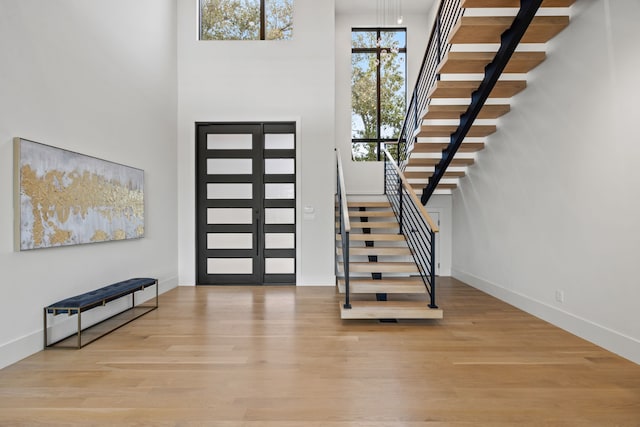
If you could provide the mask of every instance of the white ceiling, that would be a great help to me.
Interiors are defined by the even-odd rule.
[[[394,4],[395,0],[335,0],[336,10],[337,13],[350,13],[360,11],[374,11],[386,2],[388,6]],[[435,0],[400,0],[403,14],[411,12],[418,12],[425,13],[431,8]]]

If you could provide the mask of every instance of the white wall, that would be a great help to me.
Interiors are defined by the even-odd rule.
[[[550,43],[548,60],[532,72],[527,90],[516,97],[511,112],[500,120],[498,133],[492,137],[454,196],[454,276],[640,364],[640,289],[637,269],[640,252],[640,200],[638,187],[640,183],[640,138],[637,131],[639,91],[637,81],[640,57],[638,48],[640,5],[636,0],[583,0],[575,3],[571,25]],[[564,292],[564,303],[556,301],[556,291]]]
[[[171,0],[112,0],[107,4],[94,0],[59,0],[54,2],[33,0],[0,0],[0,174],[0,270],[3,276],[0,291],[0,368],[42,349],[42,310],[45,305],[112,282],[138,276],[159,277],[162,290],[177,285],[175,136],[176,132],[176,83],[175,2]],[[13,227],[12,138],[17,136],[140,168],[145,169],[146,235],[143,239],[21,252],[13,252]]]
[[[298,125],[298,211],[298,246],[297,268],[299,285],[331,285],[335,283],[333,250],[334,192],[334,0],[296,0],[294,8],[294,26],[293,41],[197,41],[197,2],[193,0],[178,0],[178,81],[179,95],[178,110],[179,260],[180,284],[195,285],[195,121],[296,121]],[[302,206],[312,206],[316,212],[313,218],[303,218]]]
[[[336,134],[336,146],[341,151],[347,191],[350,194],[383,194],[383,164],[379,162],[351,162],[351,28],[375,27],[379,26],[379,18],[375,10],[367,13],[363,13],[347,11],[336,15],[335,35],[336,39],[335,47],[336,65],[336,95],[335,112]],[[416,11],[404,10],[404,17],[402,26],[407,28],[407,81],[408,103],[415,84],[433,24],[436,7],[432,4],[423,11]]]

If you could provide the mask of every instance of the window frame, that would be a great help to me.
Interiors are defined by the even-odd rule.
[[[353,37],[355,33],[362,32],[376,32],[376,40],[381,40],[381,33],[390,32],[400,32],[404,33],[404,47],[398,48],[398,53],[404,54],[404,72],[405,110],[406,112],[407,98],[407,31],[406,27],[365,27],[361,28],[351,28],[351,41],[352,39],[351,53],[352,59],[354,54],[368,54],[375,53],[377,62],[376,73],[376,112],[377,116],[376,121],[376,138],[353,138],[353,126],[351,129],[352,136],[351,140],[352,150],[354,144],[367,143],[376,143],[376,161],[382,160],[381,151],[381,144],[398,144],[398,138],[383,138],[381,134],[382,124],[381,97],[382,62],[381,60],[382,50],[388,50],[391,48],[386,46],[364,47],[353,47]],[[350,110],[353,114],[353,103]],[[375,161],[373,160],[361,160],[364,161]],[[401,132],[401,128],[397,131]]]
[[[209,39],[203,38],[202,23],[202,0],[198,0],[198,41],[242,41],[285,40],[289,40],[292,38],[278,39],[266,39],[267,25],[267,18],[266,14],[267,4],[267,0],[259,0],[260,13],[259,14],[260,19],[259,24],[259,38],[253,39]],[[293,9],[292,11],[291,19],[293,20]]]

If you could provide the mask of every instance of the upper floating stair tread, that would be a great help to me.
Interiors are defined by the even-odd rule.
[[[423,119],[459,119],[461,115],[465,113],[469,107],[469,104],[455,105],[447,105],[431,104],[428,108],[428,110]],[[480,119],[494,119],[502,116],[510,111],[510,104],[491,104],[489,105],[485,104],[482,108],[477,118]]]
[[[433,175],[433,171],[405,171],[404,174],[407,179],[419,179],[426,180]],[[445,172],[444,178],[460,178],[465,176],[465,171],[449,171],[449,170]]]
[[[352,273],[419,273],[417,265],[413,262],[349,262],[349,272]],[[342,262],[338,262],[338,271],[343,272],[344,270]]]
[[[437,185],[436,189],[441,190],[453,190],[457,188],[457,184],[453,183],[443,183],[441,182]],[[412,188],[416,194],[422,194],[422,191],[426,185],[427,184],[411,184]]]
[[[520,8],[520,0],[462,0],[461,6],[464,8]],[[544,0],[541,5],[541,7],[570,7],[576,0]]]
[[[470,98],[472,93],[477,90],[481,82],[475,81],[442,80],[438,80],[428,97],[437,98]],[[489,96],[491,98],[510,98],[526,88],[526,81],[522,80],[502,80],[497,82]]]
[[[407,165],[409,167],[433,167],[439,163],[441,159],[437,158],[417,158],[414,156],[412,156],[409,161]],[[450,166],[470,166],[474,164],[474,159],[468,158],[453,158],[451,161]]]
[[[400,234],[357,234],[349,233],[349,241],[405,241],[404,236]],[[337,240],[341,240],[341,235],[337,233],[336,238]]]
[[[371,279],[353,278],[350,279],[350,294],[361,294],[380,293],[397,294],[401,293],[408,294],[422,294],[426,293],[425,285],[420,277],[411,276],[413,277],[403,277],[385,278],[378,280]],[[346,292],[344,280],[342,278],[338,280],[338,291],[343,294]]]
[[[409,256],[412,254],[410,249],[407,247],[385,247],[376,246],[372,247],[349,247],[349,256]],[[337,255],[342,255],[342,248],[338,246],[337,251]]]
[[[438,73],[450,74],[454,73],[465,73],[469,74],[485,72],[485,67],[495,59],[495,52],[449,52],[443,59],[438,69]],[[537,51],[527,51],[523,52],[514,52],[503,73],[527,73],[541,63],[546,59],[546,53]]]
[[[345,309],[342,302],[340,303],[341,319],[442,319],[443,313],[441,309],[435,309],[429,308],[425,302],[391,301],[352,301],[352,309]]]
[[[372,222],[350,221],[351,228],[382,228],[387,229],[396,228],[400,225],[396,222]]]
[[[377,211],[367,211],[349,210],[349,217],[351,218],[355,217],[362,218],[368,218],[375,217],[380,218],[395,217],[395,213],[391,210]]]
[[[390,208],[391,206],[388,201],[354,201],[348,200],[348,208],[357,208],[361,207],[368,208]]]
[[[415,142],[412,152],[415,153],[440,153],[450,144],[445,142]],[[484,143],[462,143],[457,152],[466,153],[475,152],[479,151],[483,149],[485,145]],[[409,178],[406,172],[405,177]]]
[[[418,135],[419,138],[430,137],[449,137],[458,129],[458,125],[423,125]],[[496,125],[472,125],[466,136],[469,137],[485,137],[495,133],[497,129]]]
[[[449,39],[449,43],[456,44],[495,43],[500,43],[501,39],[500,37],[504,31],[511,27],[514,17],[512,16],[496,16],[486,17],[462,16],[454,28]],[[569,25],[569,16],[535,16],[520,43],[545,43],[554,37]]]

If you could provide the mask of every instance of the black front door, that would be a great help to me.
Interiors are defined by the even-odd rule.
[[[295,154],[296,150],[295,123],[197,123],[196,128],[196,165],[197,183],[196,212],[197,270],[198,284],[282,284],[295,282],[295,258],[296,232],[295,228],[296,174]]]

